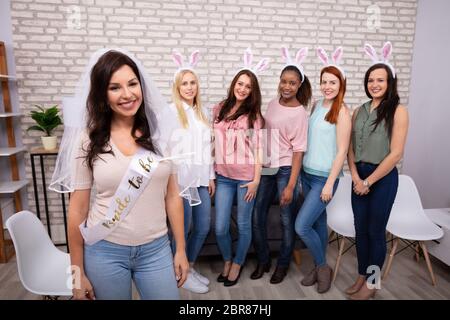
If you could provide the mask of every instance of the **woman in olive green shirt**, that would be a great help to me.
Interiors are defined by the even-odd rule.
[[[393,69],[388,63],[377,63],[370,67],[365,75],[364,83],[367,96],[371,99],[356,110],[353,115],[353,125],[348,160],[353,182],[352,205],[354,215],[356,235],[356,244],[359,276],[354,284],[345,291],[353,299],[368,299],[373,297],[378,287],[380,271],[383,265],[386,254],[386,242],[385,237],[386,227],[398,188],[398,173],[396,166],[402,157],[407,134],[408,122],[407,108],[399,104],[399,97],[397,91],[397,80]],[[375,277],[375,287],[371,282]],[[379,271],[373,275],[373,271]]]

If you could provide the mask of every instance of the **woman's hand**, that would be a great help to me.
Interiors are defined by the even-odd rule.
[[[253,200],[256,196],[257,191],[258,189],[259,181],[256,181],[254,180],[246,184],[240,186],[240,188],[248,188],[247,192],[244,198],[245,201],[249,202]]]
[[[186,281],[189,269],[189,264],[188,260],[184,251],[177,250],[174,256],[174,268],[178,287],[181,287],[184,283]]]
[[[365,186],[364,187],[363,180],[359,179],[356,183],[354,181],[353,184],[353,192],[356,194],[361,196],[364,195],[368,194],[370,190],[369,187]]]
[[[321,193],[320,197],[323,202],[329,202],[332,198],[332,191],[333,187],[327,183],[326,183],[323,188],[321,192]]]
[[[282,207],[288,205],[292,202],[293,196],[293,192],[294,188],[289,186],[286,186],[282,192],[280,202],[280,206]]]
[[[83,275],[81,275],[79,284],[79,288],[75,288],[76,285],[74,285],[74,288],[72,289],[73,297],[74,300],[95,300],[95,296],[93,288],[89,280],[84,273]],[[76,279],[74,279],[75,284],[78,284]]]
[[[210,197],[213,197],[215,193],[215,181],[212,179],[210,179],[209,182],[208,190]]]

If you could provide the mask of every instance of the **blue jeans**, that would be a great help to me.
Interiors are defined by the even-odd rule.
[[[291,173],[291,166],[282,166],[275,175],[265,175],[261,176],[261,181],[259,186],[253,214],[253,242],[257,255],[258,263],[263,264],[267,264],[270,259],[270,251],[267,239],[267,216],[271,205],[276,195],[281,199],[282,192],[288,184]],[[296,204],[298,200],[299,192],[297,183],[293,193],[292,202],[288,205],[280,208],[280,214],[282,229],[282,241],[280,247],[280,252],[277,264],[284,267],[288,267],[290,263],[295,241],[294,222],[296,213]]]
[[[223,257],[224,261],[232,261],[232,241],[230,233],[230,226],[232,210],[235,195],[237,195],[237,223],[239,236],[235,255],[233,262],[243,266],[251,241],[252,234],[251,231],[251,217],[255,200],[248,202],[244,200],[247,188],[241,188],[241,186],[251,181],[246,181],[231,179],[217,174],[216,179],[215,208],[215,234],[219,249]]]
[[[358,274],[368,277],[367,270],[369,266],[375,265],[382,269],[387,251],[385,234],[387,225],[392,207],[397,193],[398,183],[398,172],[395,166],[392,171],[372,185],[368,194],[362,196],[356,195],[352,190],[352,195],[351,199],[356,233],[356,246],[358,262]],[[359,175],[361,179],[365,179],[377,169],[377,165],[358,162],[356,166]]]
[[[179,299],[179,293],[175,276],[172,254],[168,237],[169,236],[165,235],[157,239],[143,245],[135,246],[126,246],[117,244],[104,240],[99,241],[93,245],[84,245],[84,266],[86,274],[93,287],[96,298],[102,300],[128,300],[132,299],[132,279],[142,300],[165,299]]]
[[[327,177],[325,177],[309,174],[302,170],[301,173],[301,178],[304,197],[304,201],[296,219],[295,226],[296,233],[297,233],[308,248],[313,256],[316,267],[324,266],[326,263],[326,251],[328,243],[328,232],[326,207],[328,203],[322,201],[320,197],[323,188],[327,180]],[[337,188],[340,179],[336,179],[333,188],[333,196]]]
[[[211,199],[208,191],[208,187],[202,186],[197,188],[200,196],[201,204],[194,206],[190,206],[187,200],[183,198],[184,212],[184,227],[186,242],[186,249],[188,261],[191,263],[195,262],[207,236],[210,230],[211,214]],[[192,227],[189,235],[189,231],[191,223],[192,218]]]

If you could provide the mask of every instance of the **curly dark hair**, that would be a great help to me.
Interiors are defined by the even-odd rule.
[[[126,55],[117,51],[111,50],[102,55],[91,71],[90,80],[91,85],[86,104],[87,110],[87,123],[88,133],[90,141],[86,151],[86,160],[89,167],[92,171],[94,161],[101,157],[98,155],[106,153],[114,154],[109,144],[110,136],[111,124],[113,112],[108,104],[107,93],[109,83],[113,74],[124,65],[128,65],[132,69],[141,84],[141,80],[138,68],[132,59]],[[144,148],[153,152],[157,152],[155,147],[151,139],[151,133],[145,113],[144,99],[137,112],[134,117],[134,122],[131,133],[137,144]],[[136,135],[139,131],[140,136]]]
[[[217,118],[217,123],[225,119],[227,121],[234,120],[238,119],[241,115],[248,115],[248,124],[249,128],[253,129],[255,121],[260,118],[264,127],[264,119],[261,112],[261,107],[262,101],[260,89],[258,81],[255,75],[249,70],[244,69],[238,72],[233,79],[229,88],[227,98],[221,102],[222,107]],[[240,76],[245,74],[250,78],[251,82],[251,90],[250,94],[244,101],[237,111],[233,115],[229,116],[228,115],[231,110],[236,102],[236,98],[234,94],[234,89],[237,82]]]

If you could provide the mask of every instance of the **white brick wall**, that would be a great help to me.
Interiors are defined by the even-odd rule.
[[[28,114],[33,103],[61,104],[61,97],[72,94],[78,78],[93,51],[103,46],[121,46],[135,53],[143,62],[168,100],[173,73],[176,69],[171,60],[171,51],[174,47],[187,55],[194,47],[201,50],[201,60],[198,67],[200,77],[204,104],[214,104],[224,98],[231,78],[241,64],[243,51],[251,44],[257,62],[262,56],[271,58],[271,66],[260,79],[264,105],[276,94],[277,81],[282,63],[279,48],[284,44],[289,46],[292,54],[301,47],[308,46],[311,51],[305,63],[305,70],[313,85],[315,97],[318,97],[318,77],[321,66],[315,55],[315,48],[320,45],[329,51],[340,45],[344,47],[344,58],[343,65],[347,72],[348,84],[346,101],[353,109],[366,100],[362,83],[364,73],[369,64],[361,49],[366,40],[379,49],[386,40],[390,40],[394,47],[394,57],[392,61],[398,72],[401,101],[407,105],[416,16],[417,0],[383,1],[353,0],[283,0],[277,1],[251,0],[147,0],[131,1],[109,0],[12,0],[11,4],[17,75],[21,79],[19,93],[22,111]],[[39,135],[25,132],[32,120],[27,116],[22,118],[23,141],[30,149],[40,145]],[[52,216],[56,219],[61,216],[58,196],[50,192]],[[49,161],[46,165],[47,181],[51,176],[53,162]],[[368,25],[376,20],[379,11],[379,28],[369,29]],[[29,201],[34,211],[33,188],[29,186]],[[80,28],[67,27],[76,24],[76,11],[80,18]],[[27,175],[31,179],[30,160],[27,160]]]

